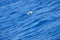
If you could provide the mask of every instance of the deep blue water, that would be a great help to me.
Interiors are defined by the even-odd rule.
[[[0,40],[60,40],[60,0],[0,0]],[[32,14],[28,14],[29,11],[32,11]]]

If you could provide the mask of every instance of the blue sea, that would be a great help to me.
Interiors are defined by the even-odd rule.
[[[60,0],[0,0],[0,40],[60,40]]]

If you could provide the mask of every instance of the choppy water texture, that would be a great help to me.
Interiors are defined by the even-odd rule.
[[[0,40],[60,40],[60,0],[0,0]],[[29,13],[27,12],[32,11]]]

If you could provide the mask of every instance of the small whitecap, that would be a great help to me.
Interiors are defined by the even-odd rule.
[[[29,11],[27,14],[30,15],[28,14],[32,14],[32,11]]]

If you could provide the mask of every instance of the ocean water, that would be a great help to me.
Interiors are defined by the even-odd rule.
[[[60,0],[0,0],[0,40],[60,40]]]

